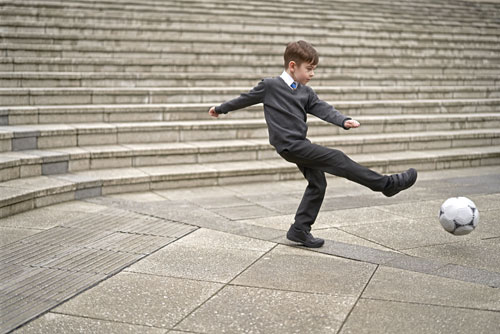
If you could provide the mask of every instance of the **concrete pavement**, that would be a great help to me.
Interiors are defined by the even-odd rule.
[[[415,187],[392,198],[387,198],[343,179],[331,178],[322,211],[313,229],[313,235],[327,239],[323,248],[313,250],[297,247],[284,238],[305,187],[305,180],[170,190],[108,196],[50,206],[0,220],[2,265],[12,274],[2,279],[4,313],[12,311],[2,324],[2,333],[24,323],[14,333],[499,333],[500,326],[500,167],[492,167],[421,172]],[[452,196],[467,196],[476,203],[481,215],[479,227],[468,236],[456,237],[444,231],[436,218],[441,202]],[[47,277],[42,284],[35,277]]]

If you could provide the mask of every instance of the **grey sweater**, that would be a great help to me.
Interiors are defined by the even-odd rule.
[[[266,122],[268,127],[269,138],[270,144],[274,146],[279,153],[288,148],[295,142],[306,140],[308,127],[306,123],[307,119],[307,113],[314,115],[328,122],[345,128],[344,123],[351,118],[345,116],[338,111],[332,106],[325,102],[319,99],[313,89],[307,86],[299,84],[298,88],[293,90],[286,84],[282,78],[278,77],[264,79],[248,93],[244,93],[232,100],[226,102],[215,108],[215,110],[218,114],[225,113],[235,110],[244,108],[259,103],[263,103]]]

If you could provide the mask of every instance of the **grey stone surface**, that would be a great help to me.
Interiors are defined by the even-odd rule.
[[[375,265],[347,260],[316,253],[301,249],[296,249],[284,246],[279,246],[267,254],[235,279],[232,283],[247,286],[252,286],[273,289],[280,289],[303,292],[329,294],[343,296],[355,296],[359,295],[375,269]],[[311,284],[314,280],[315,284]]]
[[[467,196],[472,200],[473,200],[480,212],[483,212],[483,210],[498,210],[500,206],[500,194],[498,194],[498,188],[496,188],[496,193],[491,194],[471,195]],[[489,178],[494,180],[497,176],[493,176]]]
[[[222,216],[232,220],[236,220],[254,218],[263,217],[271,215],[277,212],[270,210],[258,205],[246,205],[244,206],[227,207],[221,208],[216,208],[212,210],[214,212]]]
[[[14,333],[23,334],[68,333],[68,334],[87,333],[123,334],[128,333],[133,334],[137,333],[152,334],[166,334],[165,329],[156,328],[149,326],[143,326],[126,323],[81,317],[70,315],[49,312],[16,331]]]
[[[47,175],[60,174],[67,173],[68,169],[68,161],[63,161],[59,162],[55,162],[47,163],[42,164],[42,175]]]
[[[37,141],[38,137],[33,137],[13,138],[12,139],[12,151],[20,151],[33,149],[37,149]]]
[[[470,241],[462,240],[453,243],[430,246],[412,249],[407,251],[407,253],[416,256],[435,259],[454,264],[477,268],[500,273],[500,238],[492,238],[494,239],[478,240],[474,240]]]
[[[56,212],[60,212],[66,214],[66,215],[71,212],[77,212],[89,214],[94,213],[101,211],[108,210],[109,207],[93,203],[86,201],[82,201],[76,200],[74,201],[66,202],[64,203],[51,205],[50,207],[39,209],[42,210],[48,210],[55,214]]]
[[[347,226],[356,225],[362,225],[376,223],[381,223],[399,221],[401,220],[401,212],[382,210],[377,206],[368,206],[366,207],[361,207],[354,210],[350,209],[346,210],[341,209],[328,211],[323,211],[319,214],[315,224],[315,228]]]
[[[381,244],[376,243],[370,241],[366,239],[344,231],[337,228],[329,228],[325,229],[316,229],[314,232],[314,236],[320,238],[331,240],[334,242],[338,242],[362,246],[384,251],[389,251],[396,252],[396,250],[387,247]]]
[[[199,198],[197,197],[186,199],[190,202],[201,207],[208,209],[225,208],[234,207],[238,207],[251,205],[251,203],[247,200],[240,198],[235,195],[231,196],[227,196],[207,197],[203,197]]]
[[[110,198],[115,198],[136,202],[143,203],[161,201],[165,201],[165,198],[159,195],[152,192],[142,192],[138,193],[128,193],[109,195]]]
[[[102,187],[100,186],[98,187],[94,187],[83,189],[77,189],[75,192],[75,200],[79,200],[100,196],[102,195]]]
[[[498,312],[421,304],[405,303],[380,300],[361,299],[357,304],[339,334],[385,333],[383,334],[419,333],[468,334],[472,333],[491,334],[498,332],[499,316]]]
[[[440,276],[464,281],[465,282],[472,282],[478,284],[482,284],[491,287],[500,288],[500,274],[497,272],[490,271],[469,267],[452,264],[448,264],[431,273]]]
[[[10,244],[18,240],[23,239],[27,237],[37,233],[41,230],[10,227],[0,227],[0,247]]]
[[[378,223],[360,225],[346,226],[339,227],[339,229],[373,242],[384,245],[397,250],[409,250],[409,254],[415,254],[409,249],[444,244],[451,244],[456,243],[459,239],[445,231],[440,224],[437,216],[422,219],[402,218],[398,220]],[[462,239],[471,240],[475,240],[482,237],[489,237],[492,235],[480,233],[480,231],[476,231],[466,236]],[[438,211],[440,206],[437,206]]]
[[[475,232],[482,232],[496,236],[500,236],[500,223],[499,225],[500,217],[500,210],[481,210],[480,213],[480,218],[479,225],[476,227]],[[500,197],[498,200],[500,201]]]
[[[299,200],[305,185],[302,181],[157,191],[95,198],[55,205],[0,220],[0,228],[53,230],[61,241],[45,243],[42,232],[27,236],[12,244],[4,259],[11,269],[0,275],[1,280],[20,268],[12,264],[32,243],[39,246],[23,263],[29,267],[43,263],[42,268],[23,274],[28,281],[57,274],[57,280],[49,286],[49,291],[61,300],[63,296],[55,283],[71,284],[70,277],[64,278],[65,270],[73,270],[90,259],[104,259],[94,269],[113,274],[134,262],[130,267],[71,299],[51,312],[65,317],[46,326],[78,326],[89,321],[89,328],[117,329],[142,331],[155,330],[201,333],[240,332],[284,333],[303,332],[315,323],[318,332],[361,332],[371,328],[373,333],[409,332],[414,329],[423,332],[473,332],[491,333],[491,322],[499,315],[498,294],[500,279],[498,259],[498,193],[476,193],[469,195],[481,209],[480,227],[466,237],[454,237],[441,229],[433,208],[455,191],[460,181],[473,185],[473,177],[484,169],[456,170],[442,172],[420,173],[422,184],[417,183],[411,194],[404,193],[389,199],[371,192],[350,187],[347,181],[334,177],[328,183],[339,188],[331,189],[312,233],[327,240],[321,249],[306,249],[286,240],[285,233],[293,219],[295,208],[286,213],[287,197]],[[24,306],[29,316],[35,316],[55,305],[33,300]],[[481,184],[496,176],[489,167]],[[125,255],[124,263],[111,255],[118,251]],[[45,265],[64,269],[44,273]],[[33,322],[36,328],[43,326],[44,316]],[[80,275],[93,269],[86,266],[73,275]],[[102,237],[93,240],[93,234],[103,232]],[[75,291],[86,289],[85,280]],[[136,262],[134,256],[149,255]],[[69,248],[61,255],[61,244]],[[44,289],[33,297],[41,298]],[[454,180],[447,182],[448,172]],[[266,193],[258,197],[263,188]],[[489,322],[480,328],[482,321]]]
[[[464,282],[452,279],[381,266],[377,270],[363,294],[363,298],[372,299],[413,303],[445,306],[495,311],[500,311],[500,289],[488,287],[487,286]]]
[[[446,265],[446,262],[438,261],[439,260],[426,259],[407,255],[401,254],[388,261],[383,263],[386,266],[401,269],[417,272],[424,273],[432,273]]]
[[[286,215],[279,215],[271,216],[256,218],[240,220],[241,223],[247,225],[252,226],[256,226],[256,228],[262,227],[265,228],[271,228],[283,231],[287,231],[291,225],[294,221],[294,214],[290,214]],[[316,225],[313,226],[316,227]]]
[[[166,247],[127,269],[128,271],[183,278],[227,283],[244,270],[275,245],[271,243],[232,235],[219,232],[201,229]]]
[[[181,320],[209,298],[221,288],[221,284],[135,273],[123,272],[109,279],[55,309],[54,312],[105,320],[123,322],[131,324],[164,328],[169,328]]]
[[[335,242],[331,240],[325,240],[325,243],[323,247],[316,249],[310,249],[313,251],[321,253],[340,257],[375,264],[383,264],[394,260],[400,257],[399,253],[392,251],[385,251],[368,247],[339,242]]]
[[[81,211],[73,210],[71,206],[75,207],[76,203],[68,204],[68,206],[60,205],[40,208],[21,213],[14,216],[7,217],[0,219],[0,226],[7,227],[14,227],[36,229],[47,229],[71,221],[78,220],[86,215],[83,210],[91,210],[90,204],[83,207]],[[106,207],[100,207],[104,209]]]
[[[240,333],[244,332],[253,333],[307,333],[312,331],[316,333],[333,333],[339,329],[343,320],[355,302],[355,298],[351,297],[304,293],[297,292],[234,286],[227,286],[211,299],[179,324],[175,329],[206,333]]]

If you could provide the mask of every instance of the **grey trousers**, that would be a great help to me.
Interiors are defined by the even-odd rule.
[[[310,231],[316,219],[322,204],[326,190],[327,183],[326,181],[325,172],[334,175],[345,178],[352,181],[367,187],[374,191],[383,191],[389,182],[389,177],[378,173],[363,166],[354,161],[341,151],[313,144],[307,140],[293,143],[293,145],[279,154],[288,161],[296,164],[308,182],[308,184],[295,216],[294,226],[297,228]]]

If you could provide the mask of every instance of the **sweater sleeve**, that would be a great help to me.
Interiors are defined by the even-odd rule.
[[[215,111],[219,114],[223,113],[225,114],[229,112],[247,107],[255,104],[262,103],[264,99],[265,93],[265,84],[263,79],[259,84],[247,93],[243,93],[238,97],[226,102],[215,108]]]
[[[318,98],[317,94],[311,89],[310,91],[308,104],[306,109],[308,113],[312,114],[325,121],[338,126],[342,127],[347,130],[344,125],[345,121],[352,119],[352,118],[346,116],[341,113],[332,106],[326,102]]]

